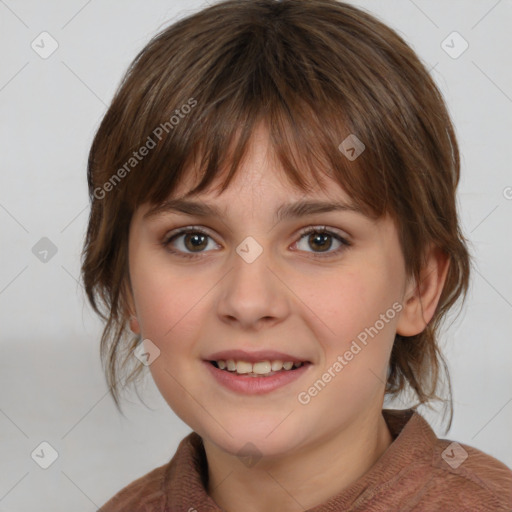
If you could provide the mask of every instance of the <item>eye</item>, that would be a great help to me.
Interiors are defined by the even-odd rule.
[[[207,232],[198,227],[192,226],[182,229],[175,233],[172,233],[165,238],[163,242],[164,247],[168,249],[172,253],[185,257],[190,258],[198,257],[204,248],[208,246],[207,239],[211,238]],[[172,248],[174,241],[184,237],[177,245],[179,245],[178,250]],[[191,253],[186,252],[191,250]]]
[[[339,254],[345,248],[350,246],[350,244],[347,240],[337,233],[326,229],[326,226],[317,226],[319,227],[306,228],[300,232],[300,240],[295,245],[299,245],[301,240],[305,237],[307,246],[319,249],[318,251],[313,251],[313,256],[316,257],[325,258]],[[333,239],[339,244],[338,249],[333,251],[329,251],[332,247]],[[299,249],[308,252],[310,252],[304,249]]]
[[[162,245],[171,253],[187,258],[198,258],[208,248],[209,242],[212,238],[206,231],[199,227],[189,226],[189,227],[181,229],[176,232],[172,232],[164,238]],[[304,228],[300,233],[300,240],[293,245],[298,246],[302,239],[306,238],[306,244],[311,247],[318,249],[310,252],[316,257],[325,258],[336,255],[351,245],[348,241],[339,234],[333,231],[327,230],[325,226]],[[339,245],[336,250],[331,251],[333,238]],[[305,248],[300,249],[305,252],[309,252]]]

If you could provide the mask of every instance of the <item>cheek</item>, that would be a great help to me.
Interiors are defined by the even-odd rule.
[[[197,376],[198,364],[195,341],[201,337],[200,330],[205,313],[205,297],[211,287],[206,280],[194,280],[184,277],[183,272],[167,269],[150,264],[142,268],[138,268],[132,279],[143,338],[151,340],[160,350],[159,356],[149,367],[154,382],[163,397],[175,413],[186,423],[196,429],[200,429],[201,425],[197,423],[197,418],[201,416],[201,411],[189,397],[200,397],[204,392],[192,376]]]
[[[339,279],[331,279],[327,291],[323,296],[315,295],[315,303],[321,319],[328,329],[321,329],[329,334],[321,338],[325,354],[324,369],[342,377],[335,380],[344,387],[348,384],[357,384],[357,386],[349,385],[352,395],[364,394],[372,384],[380,386],[379,380],[386,379],[387,364],[395,335],[399,304],[393,297],[399,297],[398,288],[393,282],[393,274],[376,265],[362,265],[360,270],[340,274]]]
[[[184,277],[184,273],[177,268],[172,269],[164,265],[157,259],[146,258],[143,266],[134,265],[131,276],[137,310],[143,336],[163,342],[178,332],[182,333],[184,329],[193,327],[194,323],[190,320],[194,315],[194,309],[208,290],[207,284],[203,282]]]
[[[391,274],[381,271],[376,267],[361,265],[361,269],[356,269],[349,272],[340,272],[338,276],[331,274],[324,280],[320,279],[305,282],[302,295],[304,304],[312,311],[319,320],[319,324],[323,324],[333,341],[329,345],[342,343],[339,348],[343,348],[343,342],[355,337],[366,328],[373,326],[377,320],[391,308],[395,297],[399,297],[393,286]],[[392,326],[390,321],[383,329],[379,322],[380,329],[388,331]]]

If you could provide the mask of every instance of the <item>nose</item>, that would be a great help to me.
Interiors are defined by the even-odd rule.
[[[275,325],[283,321],[289,315],[289,296],[290,292],[283,281],[277,266],[272,261],[270,257],[270,250],[263,250],[255,257],[255,246],[241,244],[233,258],[233,266],[221,283],[219,299],[217,303],[217,313],[223,322],[235,324],[242,328],[247,329],[259,330],[265,326]]]

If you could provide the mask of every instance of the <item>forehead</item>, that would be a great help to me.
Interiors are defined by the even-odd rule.
[[[294,139],[293,129],[282,138],[269,128],[268,119],[261,118],[244,139],[244,144],[240,146],[241,130],[236,131],[218,158],[211,160],[212,156],[205,147],[200,147],[191,152],[180,172],[179,177],[167,191],[162,179],[162,187],[152,187],[158,192],[153,197],[146,195],[146,199],[133,205],[133,213],[146,219],[164,213],[180,212],[203,217],[224,217],[243,214],[249,216],[253,213],[273,217],[275,221],[317,213],[339,210],[361,213],[369,219],[376,220],[385,212],[375,209],[367,200],[372,194],[366,188],[372,188],[364,170],[355,163],[342,160],[347,169],[343,169],[332,155],[332,151],[339,156],[338,146],[328,147],[331,143],[325,140],[320,147],[311,147],[308,138],[301,144]],[[354,182],[367,184],[354,190],[351,186]],[[160,172],[168,173],[168,167]]]
[[[240,164],[236,174],[225,190],[221,191],[220,186],[224,181],[224,173],[220,173],[209,187],[198,193],[190,194],[196,183],[201,180],[196,170],[190,168],[177,188],[162,204],[146,205],[143,212],[144,218],[151,218],[166,213],[182,213],[202,217],[227,217],[232,205],[238,203],[237,208],[249,209],[255,212],[271,210],[276,221],[318,213],[333,211],[347,211],[363,214],[361,208],[353,202],[347,193],[334,179],[327,175],[314,178],[308,170],[299,168],[308,184],[309,189],[305,190],[293,183],[276,158],[268,139],[268,132],[260,127],[251,137],[244,160]]]
[[[260,122],[250,137],[244,157],[237,168],[235,176],[231,179],[225,190],[221,191],[222,185],[225,181],[229,168],[230,161],[224,162],[212,183],[200,193],[188,194],[201,180],[202,176],[198,170],[198,165],[191,165],[187,168],[182,180],[167,199],[176,198],[199,199],[222,203],[230,200],[234,196],[242,196],[248,200],[260,200],[270,195],[279,199],[291,198],[335,200],[342,200],[346,203],[350,203],[350,197],[334,178],[330,176],[330,168],[326,165],[317,167],[314,172],[307,163],[301,163],[300,155],[296,155],[296,167],[306,185],[306,189],[297,185],[285,171],[270,141],[268,130],[264,124]],[[230,147],[227,155],[232,155]],[[236,144],[233,140],[232,147]]]

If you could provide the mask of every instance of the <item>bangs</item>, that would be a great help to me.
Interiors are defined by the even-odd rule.
[[[300,52],[270,27],[262,27],[260,37],[237,35],[236,50],[225,40],[217,62],[206,64],[196,44],[195,69],[188,69],[186,77],[178,79],[168,63],[157,75],[159,79],[147,85],[137,118],[128,120],[118,142],[125,148],[113,168],[123,164],[134,147],[151,137],[156,145],[128,176],[123,185],[123,198],[131,213],[142,204],[158,205],[173,195],[185,181],[194,183],[186,195],[200,193],[218,182],[220,191],[224,191],[235,176],[245,155],[253,133],[260,123],[268,130],[270,155],[283,171],[291,186],[305,193],[330,186],[323,177],[334,179],[365,214],[377,218],[387,210],[387,185],[389,181],[376,143],[368,138],[374,131],[379,112],[374,110],[375,119],[362,112],[361,100],[364,90],[360,82],[356,84],[348,71],[345,77],[335,73],[331,76],[321,73],[306,51]],[[349,158],[339,147],[350,135],[365,145],[365,150],[356,158]],[[153,66],[150,46],[145,52],[143,63],[135,61],[133,74],[141,77],[148,62]],[[340,59],[350,59],[352,52],[348,51]],[[301,61],[302,67],[290,63]]]
[[[259,106],[250,103],[250,95],[240,95],[211,110],[208,116],[185,120],[181,130],[165,138],[159,147],[127,184],[126,197],[131,211],[135,211],[141,204],[159,205],[174,195],[176,190],[186,182],[191,184],[183,196],[195,195],[215,187],[219,194],[223,192],[237,175],[247,153],[252,136],[258,127],[262,126],[268,136],[268,157],[274,165],[275,172],[282,172],[291,187],[305,193],[332,188],[331,180],[337,182],[348,195],[353,203],[369,216],[376,218],[385,211],[385,195],[375,191],[382,191],[386,184],[379,177],[366,172],[361,159],[350,161],[338,147],[351,133],[341,121],[341,117],[318,112],[318,104],[315,110],[303,101],[289,95],[288,102],[280,102],[277,95],[266,100],[267,109],[264,113]]]

